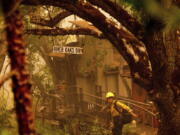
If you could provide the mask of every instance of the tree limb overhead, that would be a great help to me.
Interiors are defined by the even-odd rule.
[[[30,0],[27,0],[22,3],[29,5],[48,5],[53,6],[60,7],[67,10],[72,13],[77,15],[82,18],[90,22],[102,32],[105,36],[114,46],[119,52],[127,62],[131,68],[132,74],[137,74],[143,79],[151,81],[151,75],[152,77],[151,68],[151,64],[150,66],[148,55],[145,48],[144,44],[140,41],[130,32],[123,27],[118,25],[117,24],[117,23],[110,19],[106,17],[103,13],[99,11],[99,9],[95,7],[91,4],[87,2],[81,1],[80,1],[75,4],[73,3],[69,0],[63,0],[59,1],[53,0],[39,0],[35,2],[34,2]]]
[[[140,25],[140,21],[139,23],[136,18],[133,17],[125,10],[119,5],[114,2],[110,0],[87,0],[94,5],[95,5],[101,8],[108,13],[117,20],[123,25],[130,31],[134,34],[139,38],[141,38],[141,35],[143,31],[143,27],[141,23]]]
[[[40,35],[52,36],[67,35],[88,35],[96,37],[101,39],[104,38],[105,38],[103,34],[102,33],[100,34],[96,32],[89,29],[81,28],[70,29],[60,28],[55,28],[51,29],[28,29],[24,32],[27,34]]]

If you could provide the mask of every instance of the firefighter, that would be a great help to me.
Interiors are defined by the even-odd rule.
[[[105,110],[106,109],[110,111],[113,123],[112,134],[115,135],[122,135],[122,129],[124,124],[128,124],[126,123],[124,123],[124,121],[122,117],[123,110],[126,110],[128,113],[134,117],[138,117],[137,116],[133,111],[131,108],[124,104],[119,101],[115,100],[115,97],[113,93],[111,92],[107,92],[106,96],[107,102],[108,104],[104,107],[103,107],[101,111]]]

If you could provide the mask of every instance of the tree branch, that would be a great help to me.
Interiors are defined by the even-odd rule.
[[[81,28],[70,29],[60,28],[55,28],[51,29],[27,29],[25,32],[25,34],[41,35],[51,36],[66,35],[88,35],[96,37],[101,39],[106,37],[101,33],[102,34],[100,34],[96,32],[89,29]]]
[[[133,17],[125,10],[119,5],[110,0],[87,0],[94,5],[95,5],[101,8],[108,13],[113,17],[116,19],[130,31],[134,34],[139,38],[141,38],[141,35],[144,30],[143,29],[142,23],[141,25],[140,22],[138,22],[136,18]]]
[[[49,20],[46,20],[42,18],[37,18],[36,16],[32,16],[30,22],[38,25],[46,26],[53,27],[62,20],[67,17],[71,15],[71,13],[67,11],[64,11],[58,14],[53,18]]]
[[[33,5],[46,5],[57,6],[65,9],[69,11],[90,22],[101,31],[102,31],[105,36],[114,46],[120,53],[127,62],[131,68],[132,74],[137,74],[142,78],[146,80],[151,81],[151,75],[152,77],[150,62],[149,64],[149,60],[144,44],[135,37],[131,32],[127,31],[124,27],[117,25],[117,23],[112,20],[109,19],[101,12],[95,7],[89,3],[88,2],[80,1],[75,4],[73,3],[69,0],[63,0],[59,1],[53,0],[38,0],[38,2],[34,3],[30,0],[26,0],[25,2],[24,0],[24,4]]]
[[[94,5],[95,5],[101,8],[106,12],[108,13],[117,20],[123,25],[130,31],[134,34],[139,38],[141,38],[141,35],[143,31],[143,27],[142,24],[139,23],[136,18],[133,17],[125,10],[119,5],[109,0],[87,0]],[[38,20],[33,20],[30,22],[37,24],[52,27],[60,21],[59,19],[58,21],[58,15],[52,20],[47,20],[41,19],[37,21]],[[68,14],[65,10],[63,14],[62,12],[62,16]],[[53,20],[56,18],[57,18],[57,20]],[[61,16],[60,14],[59,16]]]

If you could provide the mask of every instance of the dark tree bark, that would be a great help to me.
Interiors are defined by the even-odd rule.
[[[178,76],[179,72],[179,67],[177,67],[176,60],[180,62],[180,59],[177,60],[177,55],[179,55],[179,49],[178,39],[177,35],[175,31],[168,33],[164,33],[155,29],[152,32],[148,33],[145,37],[145,41],[149,55],[152,66],[153,82],[153,90],[149,92],[149,94],[152,99],[155,103],[160,113],[160,118],[161,120],[158,134],[161,135],[178,135],[180,132],[180,127],[179,129],[180,123],[180,91],[179,93],[180,88],[179,84],[175,83],[173,83],[179,81],[179,79],[174,77],[174,81],[172,77],[174,73]]]
[[[25,32],[25,34],[40,35],[52,36],[67,35],[88,35],[96,37],[102,39],[100,38],[105,38],[105,37],[101,32],[101,34],[92,30],[87,28],[88,29],[82,28],[67,29],[61,28],[55,28],[53,29],[27,29]]]
[[[7,13],[8,9],[12,9],[7,7],[8,6],[13,7],[12,3],[6,3],[7,1],[3,4],[6,25],[6,36],[8,44],[8,53],[10,58],[11,64],[11,70],[16,73],[12,76],[13,89],[14,97],[16,108],[16,112],[19,128],[19,134],[22,135],[35,135],[34,122],[32,107],[31,93],[30,92],[31,85],[29,81],[29,74],[26,67],[25,48],[25,44],[23,40],[23,28],[22,19],[20,13],[17,9],[14,9]]]
[[[119,21],[120,22],[129,30],[139,38],[141,39],[142,38],[142,34],[144,30],[143,27],[143,25],[139,22],[138,22],[136,18],[132,17],[129,13],[116,3],[110,0],[100,0],[102,1],[96,0],[87,0],[91,3],[101,8],[108,13],[113,17]]]

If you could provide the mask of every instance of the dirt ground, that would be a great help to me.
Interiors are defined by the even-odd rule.
[[[137,125],[137,132],[141,135],[157,135],[157,128],[153,128],[149,126],[141,125]]]

